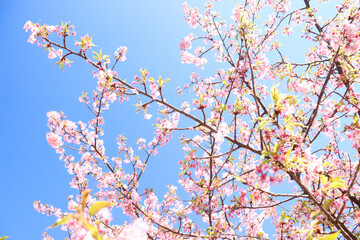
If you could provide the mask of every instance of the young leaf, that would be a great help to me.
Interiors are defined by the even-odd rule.
[[[310,216],[311,218],[311,219],[315,220],[320,214],[321,216],[321,212],[319,211],[314,211],[316,212],[312,212]]]
[[[287,96],[286,94],[278,94],[277,97],[275,105],[276,104],[277,105],[281,103]]]
[[[358,113],[355,113],[353,120],[353,123],[356,124],[358,123],[359,117]]]
[[[68,223],[73,217],[74,219],[74,216],[73,215],[70,215],[66,216],[62,218],[57,220],[54,224],[47,228],[54,228],[61,225]]]
[[[327,183],[328,182],[328,178],[324,175],[320,175],[320,180],[322,185],[323,183],[323,185]]]
[[[89,211],[89,215],[92,216],[103,208],[115,205],[116,204],[106,201],[97,201],[99,202],[95,202],[90,208]]]
[[[86,204],[86,200],[91,191],[92,190],[86,190],[82,192],[82,210],[83,212]]]
[[[321,240],[335,240],[338,236],[340,232],[340,230],[336,232],[322,237],[318,239]]]
[[[278,84],[277,84],[273,86],[270,91],[270,95],[272,102],[276,102],[276,101],[278,98],[279,90],[276,88],[280,85]]]
[[[345,189],[347,187],[344,180],[339,177],[337,177],[331,182],[330,187],[332,189],[341,189],[339,188]]]
[[[324,202],[324,205],[323,205],[326,210],[329,210],[333,202],[333,199],[331,199],[327,198]]]
[[[336,182],[332,182],[330,185],[330,188],[333,189],[341,189],[339,188],[344,189],[347,187],[345,183],[343,182],[345,181],[334,181]]]
[[[264,128],[265,125],[268,124],[268,121],[264,119],[265,120],[262,120],[259,124],[258,128],[257,129],[258,131]]]
[[[307,235],[306,240],[313,240],[313,237],[311,235],[312,232],[310,231]]]

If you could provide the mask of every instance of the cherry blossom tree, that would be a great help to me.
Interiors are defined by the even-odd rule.
[[[83,60],[93,67],[98,86],[91,94],[84,94],[78,99],[85,104],[94,117],[88,122],[69,121],[64,113],[52,111],[47,114],[49,131],[46,137],[50,146],[56,150],[72,178],[71,187],[78,190],[78,195],[69,199],[68,209],[64,211],[38,201],[33,202],[35,209],[58,218],[53,226],[69,232],[69,239],[304,239],[358,239],[360,235],[360,163],[360,95],[359,88],[360,0],[338,0],[335,15],[321,17],[318,10],[329,8],[331,1],[321,0],[317,3],[309,0],[291,2],[287,0],[258,0],[228,1],[233,7],[231,18],[217,11],[218,0],[210,0],[197,8],[185,2],[182,6],[185,19],[194,32],[183,38],[179,45],[182,62],[204,68],[209,60],[218,62],[219,67],[215,75],[208,76],[192,73],[189,82],[175,90],[182,97],[187,96],[189,100],[180,104],[168,102],[163,89],[169,79],[153,76],[142,68],[132,81],[125,81],[115,67],[126,59],[127,47],[119,47],[111,57],[96,49],[91,36],[77,37],[73,26],[66,22],[58,26],[27,22],[23,28],[30,33],[29,42],[45,48],[50,59],[56,59],[59,66],[64,69],[77,59]],[[103,112],[108,110],[110,104],[133,101],[137,111],[143,113],[142,117],[154,122],[155,133],[152,140],[138,139],[136,148],[122,134],[117,138],[118,156],[110,156],[106,153],[103,141]],[[170,185],[165,196],[158,196],[151,190],[141,188],[141,178],[146,170],[152,167],[152,161],[175,133],[179,133],[179,144],[184,154],[179,163],[178,186]],[[311,46],[300,61],[291,59],[282,48],[282,41]],[[130,220],[121,224],[115,224],[114,209],[120,209]],[[149,106],[158,110],[157,120],[149,112]],[[272,226],[273,232],[265,231],[266,226]],[[43,239],[54,239],[44,232]]]

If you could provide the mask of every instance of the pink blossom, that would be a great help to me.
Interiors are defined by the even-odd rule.
[[[151,90],[151,94],[153,98],[154,99],[155,99],[159,96],[160,96],[159,88],[157,84],[156,84],[154,79],[149,79],[150,86],[149,87]]]
[[[144,222],[141,218],[137,218],[131,225],[129,225],[123,229],[119,238],[119,240],[147,240],[147,232],[149,228],[148,224]]]
[[[46,134],[46,137],[48,142],[50,146],[56,149],[62,146],[63,144],[63,143],[60,136],[52,132],[50,132]]]
[[[111,93],[106,95],[106,99],[112,103],[116,100],[117,97],[116,93]]]
[[[59,113],[55,111],[51,111],[47,113],[47,115],[49,122],[54,124],[58,123],[61,119],[62,115]]]
[[[152,115],[150,114],[145,114],[144,117],[144,119],[148,119],[148,120],[152,118]]]
[[[111,213],[109,209],[110,208],[104,208],[100,210],[97,214],[106,224],[110,224],[108,223],[111,222],[113,218]]]
[[[235,22],[240,23],[245,23],[249,22],[249,12],[245,11],[244,7],[241,5],[237,5],[233,8],[232,13],[233,15],[231,17]]]
[[[53,240],[55,239],[50,236],[48,235],[47,234],[45,231],[42,236],[42,240]]]
[[[127,47],[121,46],[123,47],[120,47],[116,50],[114,54],[115,54],[116,59],[123,62],[124,61],[128,58],[126,58]]]
[[[215,140],[218,144],[222,144],[224,140],[224,137],[228,135],[230,132],[228,126],[225,122],[222,122],[219,127],[217,132],[214,136]]]
[[[195,35],[191,34],[189,35],[182,40],[179,45],[179,48],[184,51],[184,50],[189,49],[192,47],[191,41],[193,40],[194,36]]]
[[[205,51],[205,47],[197,47],[194,52],[197,56],[198,56],[204,52]]]
[[[190,26],[190,27],[194,28],[198,26],[201,16],[197,8],[193,8],[195,9],[189,7],[185,1],[182,6],[183,12],[185,16],[185,18],[187,22]]]
[[[293,28],[288,25],[286,25],[283,29],[282,33],[283,35],[288,36],[293,32]]]
[[[47,25],[46,28],[49,32],[57,32],[59,30],[59,26],[57,26]]]
[[[195,59],[194,55],[193,55],[190,53],[186,51],[184,51],[181,53],[182,59],[182,63],[192,63],[196,60]]]
[[[56,58],[56,53],[52,51],[50,51],[48,55],[48,58],[51,59]]]
[[[191,110],[190,105],[188,102],[184,102],[181,106],[181,108],[182,108],[184,112],[188,114]]]
[[[27,41],[32,44],[33,44],[38,41],[37,38],[38,35],[40,30],[38,26],[30,21],[27,21],[24,26],[24,28],[26,32],[30,30],[31,32],[31,33]]]
[[[29,29],[30,31],[33,26],[33,23],[31,21],[27,21],[24,26],[23,28],[27,33]]]
[[[92,42],[92,37],[88,37],[90,36],[87,34],[85,36],[81,37],[81,42],[76,42],[75,45],[81,47],[81,51],[84,52],[85,52],[92,47],[95,46]]]

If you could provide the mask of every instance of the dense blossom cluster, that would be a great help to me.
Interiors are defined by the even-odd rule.
[[[211,0],[205,3],[204,8],[192,8],[186,1],[182,7],[186,22],[198,31],[185,36],[179,45],[182,63],[188,63],[204,69],[209,59],[222,63],[214,76],[202,76],[193,72],[189,83],[178,89],[179,94],[190,92],[191,100],[185,101],[178,107],[166,101],[163,90],[168,79],[150,77],[147,70],[140,69],[140,74],[130,83],[122,79],[114,69],[117,63],[126,60],[127,47],[120,47],[115,52],[115,63],[111,66],[111,58],[97,51],[90,60],[88,50],[96,46],[88,35],[80,38],[74,50],[65,43],[68,37],[76,34],[67,22],[61,26],[50,26],[27,22],[23,28],[31,33],[28,41],[49,50],[49,59],[58,58],[60,66],[69,65],[68,56],[73,55],[83,59],[94,67],[94,75],[97,79],[97,86],[90,97],[84,94],[78,99],[86,104],[94,117],[87,122],[72,122],[62,113],[53,111],[47,114],[50,132],[46,135],[49,145],[56,150],[72,178],[70,186],[80,191],[76,198],[70,197],[68,211],[62,211],[36,201],[33,206],[40,212],[59,217],[53,227],[59,226],[70,234],[70,239],[139,239],[234,239],[358,239],[360,235],[360,120],[359,70],[360,66],[360,2],[356,0],[339,1],[333,16],[321,20],[319,10],[308,0],[301,1],[302,7],[293,8],[289,0],[259,0],[235,1],[229,20],[225,21],[215,9],[219,1]],[[104,122],[102,114],[111,104],[135,99],[137,112],[144,112],[144,118],[153,119],[147,110],[150,105],[159,107],[159,116],[154,119],[154,137],[148,141],[142,138],[138,139],[136,148],[129,146],[124,135],[117,137],[118,156],[108,156],[104,144],[102,126]],[[151,188],[140,192],[143,172],[152,167],[151,160],[174,136],[174,131],[182,131],[180,139],[184,157],[178,160],[180,168],[178,186],[169,185],[167,194],[160,196]],[[299,62],[291,59],[281,46],[284,39],[294,45],[302,45],[296,41],[310,42],[311,48],[306,50],[304,59]],[[112,208],[118,208],[132,220],[119,225],[113,223]],[[320,8],[327,8],[332,1],[319,1]],[[61,41],[50,39],[52,33],[57,33]],[[294,33],[302,31],[301,40]],[[43,239],[53,239],[44,232]]]

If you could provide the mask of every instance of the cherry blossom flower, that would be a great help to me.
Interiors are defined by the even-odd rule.
[[[48,142],[50,146],[57,149],[58,148],[62,146],[63,144],[63,143],[60,136],[52,132],[48,133],[47,132],[46,137]]]
[[[122,61],[122,62],[126,60],[127,59],[126,57],[127,47],[121,46],[123,47],[120,47],[116,50],[114,54],[117,60]]]

